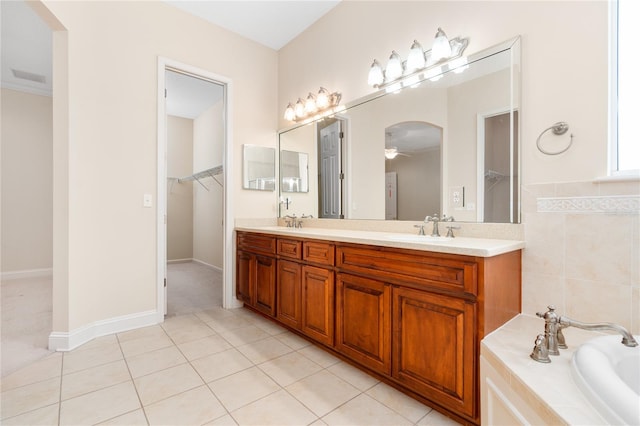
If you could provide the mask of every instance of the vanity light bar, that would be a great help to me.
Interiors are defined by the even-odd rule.
[[[432,49],[424,52],[419,42],[415,39],[411,47],[406,61],[402,61],[397,52],[393,51],[390,56],[385,70],[375,58],[369,70],[368,84],[378,89],[384,89],[388,92],[395,92],[406,86],[414,87],[418,85],[425,79],[437,81],[445,71],[444,65],[448,65],[448,69],[458,73],[468,68],[467,61],[462,55],[469,43],[469,39],[457,37],[451,40],[447,39],[446,34],[439,27]]]
[[[293,105],[290,101],[285,110],[284,117],[286,120],[294,122],[301,122],[306,120],[310,121],[317,118],[335,113],[341,99],[341,94],[337,92],[330,93],[327,89],[321,86],[316,96],[310,92],[304,101],[300,97]]]

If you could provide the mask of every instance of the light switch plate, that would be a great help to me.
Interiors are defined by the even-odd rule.
[[[450,200],[451,206],[455,208],[459,208],[464,207],[464,186],[455,186],[450,188]]]

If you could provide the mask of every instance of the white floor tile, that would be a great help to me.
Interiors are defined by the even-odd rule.
[[[282,388],[264,373],[256,367],[253,367],[209,383],[209,386],[228,411],[232,411],[277,391]]]
[[[292,425],[303,425],[311,423],[317,419],[315,415],[285,391],[281,390],[266,397],[230,413],[239,425],[258,425],[262,426],[275,425],[279,426]]]
[[[226,411],[207,386],[202,386],[176,395],[145,407],[145,411],[150,424],[153,425],[201,425],[226,414]]]
[[[322,370],[317,373],[307,377],[286,387],[287,391],[319,417],[323,416],[361,393],[358,389],[334,375],[326,370]]]
[[[118,416],[123,414],[140,408],[140,403],[132,382],[128,381],[114,386],[61,402],[60,415],[60,425],[78,425],[95,424]]]

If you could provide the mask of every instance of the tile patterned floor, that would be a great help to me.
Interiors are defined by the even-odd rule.
[[[227,310],[218,308],[169,317],[164,324],[98,338],[68,353],[55,353],[2,378],[0,416],[3,425],[281,425],[457,425],[453,421],[319,349],[300,337],[245,309]]]

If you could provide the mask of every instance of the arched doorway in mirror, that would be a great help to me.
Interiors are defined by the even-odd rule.
[[[441,163],[443,131],[441,127],[422,121],[405,121],[388,126],[385,131],[385,220],[424,220],[426,215],[441,214]]]

